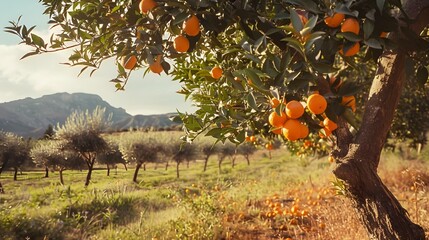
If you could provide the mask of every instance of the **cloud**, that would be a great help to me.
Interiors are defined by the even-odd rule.
[[[58,92],[83,92],[97,94],[114,106],[124,108],[129,112],[133,114],[151,114],[173,112],[177,109],[181,111],[194,111],[190,103],[185,103],[183,96],[175,92],[181,88],[177,82],[173,82],[169,77],[149,74],[143,79],[143,71],[138,71],[134,72],[124,92],[115,92],[115,87],[108,81],[116,76],[116,67],[113,60],[104,63],[101,69],[97,70],[92,77],[89,77],[89,71],[77,77],[80,67],[71,67],[60,63],[67,61],[69,53],[65,52],[60,52],[38,55],[19,60],[22,56],[30,50],[27,46],[21,45],[0,45],[0,54],[3,56],[0,59],[0,83],[2,86],[2,93],[0,96],[0,102],[5,102],[27,97],[39,97],[46,94],[50,94]]]

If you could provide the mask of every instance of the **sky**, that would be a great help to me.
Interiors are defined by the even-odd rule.
[[[48,16],[43,14],[44,8],[38,0],[0,0],[0,83],[1,87],[0,96],[0,103],[7,102],[28,97],[37,98],[42,96],[59,92],[73,93],[78,92],[96,94],[115,107],[121,107],[131,114],[156,114],[176,112],[193,112],[195,109],[189,101],[185,103],[184,96],[175,92],[181,88],[179,83],[174,81],[163,72],[161,76],[150,73],[143,78],[143,70],[133,71],[125,91],[117,91],[109,81],[117,76],[116,66],[113,61],[106,62],[90,77],[88,72],[78,76],[80,68],[60,64],[67,61],[69,54],[65,52],[42,54],[19,60],[22,56],[30,50],[27,46],[18,44],[20,40],[17,36],[4,32],[4,27],[9,26],[9,21],[15,21],[21,16],[21,23],[30,26],[36,25],[34,32],[41,36],[49,36]]]

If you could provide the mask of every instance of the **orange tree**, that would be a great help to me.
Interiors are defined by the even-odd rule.
[[[388,134],[406,77],[405,73],[413,74],[421,85],[426,84],[428,73],[426,68],[428,44],[424,30],[429,22],[427,0],[407,1],[402,5],[400,0],[353,1],[291,0],[269,0],[265,1],[223,0],[218,1],[202,0],[120,0],[112,1],[40,0],[44,5],[53,25],[58,29],[47,42],[32,32],[32,29],[14,22],[5,30],[19,36],[24,43],[34,48],[26,56],[65,49],[74,49],[68,64],[82,67],[82,71],[98,69],[104,60],[112,58],[118,62],[118,76],[112,80],[118,90],[124,90],[131,71],[140,68],[160,74],[168,74],[183,84],[180,93],[193,100],[198,108],[193,114],[179,114],[189,141],[202,133],[223,141],[228,140],[237,144],[261,137],[271,139],[283,135],[285,141],[304,141],[314,135],[332,142],[331,154],[336,162],[334,174],[345,183],[346,190],[371,238],[382,239],[424,239],[424,232],[421,227],[411,222],[406,212],[376,174],[381,150]],[[358,86],[360,74],[350,75],[347,81],[341,82],[331,77],[365,69],[365,63],[372,61],[377,65],[370,85]],[[365,105],[356,105],[356,96],[367,90]],[[269,115],[274,111],[281,117],[269,123]],[[324,123],[325,117],[336,124],[328,127]],[[361,113],[361,119],[356,117],[355,113]],[[405,71],[407,64],[412,71]]]

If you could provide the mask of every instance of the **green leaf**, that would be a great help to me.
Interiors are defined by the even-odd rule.
[[[300,6],[308,11],[315,13],[321,13],[320,9],[316,3],[314,1],[310,0],[286,0],[286,2]]]
[[[422,88],[425,85],[428,79],[428,71],[426,67],[422,66],[421,66],[417,69],[416,78],[417,82]]]
[[[31,52],[27,53],[20,58],[20,60],[21,60],[30,56],[39,54],[39,52],[37,51],[33,51],[35,52]]]
[[[366,40],[364,43],[370,47],[373,48],[378,49],[382,49],[382,46],[379,40],[374,38],[369,38],[371,39]]]
[[[44,48],[45,42],[44,44],[44,40],[40,37],[32,33],[31,36],[32,42],[36,45],[42,48]]]
[[[341,33],[337,33],[337,37],[344,37],[346,40],[354,42],[358,42],[362,40],[362,38],[354,33],[350,32],[343,32]]]
[[[377,7],[380,12],[381,13],[382,13],[384,8],[385,2],[385,0],[377,0],[376,3],[377,3]]]
[[[339,69],[332,67],[334,66],[330,65],[318,62],[319,63],[312,63],[313,68],[320,73],[331,73],[336,71]]]
[[[303,28],[300,32],[300,33],[302,36],[306,36],[307,34],[311,33],[311,32],[315,26],[317,22],[318,18],[318,16],[316,15],[312,17],[311,17],[309,21],[305,24]]]
[[[374,24],[373,21],[372,21],[368,19],[367,18],[364,22],[363,27],[364,35],[364,39],[368,39],[373,32],[374,28]]]
[[[190,15],[186,12],[181,12],[181,13],[175,16],[173,21],[172,22],[173,25],[177,25],[180,24],[186,20],[189,16]]]
[[[218,139],[219,138],[221,138],[225,131],[225,129],[221,128],[214,128],[210,130],[204,135],[207,136],[211,136]]]
[[[291,9],[290,12],[290,19],[293,27],[295,31],[300,32],[303,28],[303,24],[300,17],[297,12],[293,9]]]
[[[247,101],[250,107],[255,110],[259,112],[259,108],[257,106],[255,97],[252,92],[248,94],[247,97]]]
[[[245,69],[244,72],[247,77],[251,80],[252,84],[256,86],[258,88],[263,90],[267,90],[266,89],[260,78],[254,69]]]

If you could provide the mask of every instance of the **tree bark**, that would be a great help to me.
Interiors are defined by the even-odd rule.
[[[406,53],[398,50],[394,51],[385,51],[379,60],[376,75],[373,81],[363,115],[362,123],[355,138],[349,132],[346,123],[340,119],[339,124],[340,128],[336,131],[337,141],[337,147],[332,153],[338,163],[333,173],[340,179],[344,181],[347,194],[354,206],[362,223],[366,228],[370,239],[387,240],[416,240],[425,239],[424,229],[412,222],[409,218],[406,210],[401,206],[399,202],[383,183],[377,173],[381,152],[386,140],[387,134],[390,128],[405,79],[404,73]],[[411,28],[418,33],[429,23],[427,8],[423,14],[422,9],[409,16],[425,15],[425,23],[421,24],[418,18]],[[411,8],[415,12],[416,8],[429,6],[429,1],[407,1],[404,9],[408,14]],[[399,37],[393,33],[393,38]]]
[[[167,160],[165,167],[165,171],[169,170],[168,169],[169,163]]]
[[[141,162],[137,163],[133,178],[133,182],[136,182],[137,184],[137,179],[139,170],[143,164],[144,163],[139,163]]]
[[[13,180],[16,181],[17,181],[18,170],[20,170],[16,167],[14,167],[14,176]]]
[[[250,156],[246,155],[248,156],[245,156],[248,166],[250,166]]]
[[[123,164],[126,171],[128,171],[127,166],[125,163]]]
[[[45,174],[44,178],[48,178],[49,176],[49,169],[46,165],[45,170]]]
[[[221,165],[223,161],[223,159],[219,159],[221,160],[218,160],[218,173],[221,174]]]
[[[207,166],[209,157],[206,157],[204,160],[204,167],[203,171],[204,173],[207,169]]]
[[[95,157],[91,159],[87,162],[88,167],[88,171],[85,183],[85,187],[87,187],[90,183],[92,172],[95,161]]]
[[[231,160],[232,164],[232,168],[234,168],[236,164],[235,163],[235,157],[232,157]]]
[[[64,185],[63,173],[64,169],[60,169],[59,172],[59,176],[61,185]]]
[[[180,163],[181,162],[177,161],[176,168],[176,175],[178,179],[180,177],[179,172],[179,167]]]
[[[109,164],[105,164],[107,165],[107,176],[110,176],[110,168]]]
[[[0,181],[0,194],[4,194],[4,192],[5,194],[4,189],[2,185]]]

